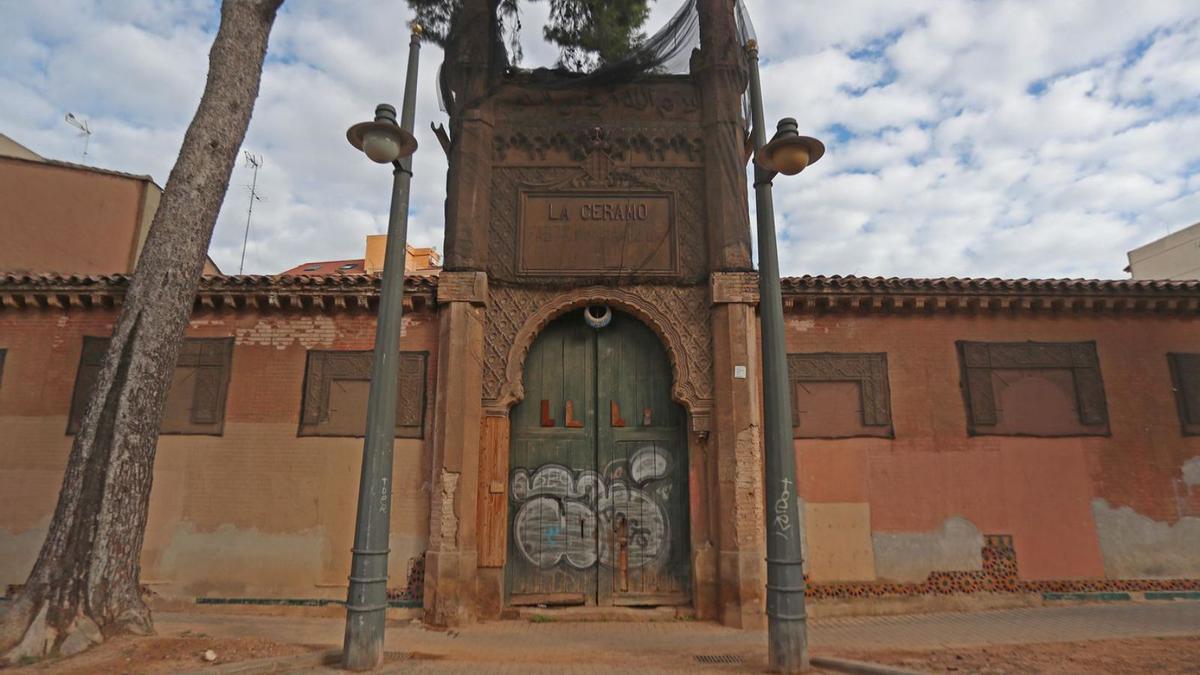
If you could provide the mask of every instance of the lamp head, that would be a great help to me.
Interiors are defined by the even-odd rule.
[[[356,123],[347,132],[347,139],[355,148],[361,150],[373,161],[379,163],[390,163],[413,154],[417,147],[417,142],[412,134],[401,129],[396,121],[396,112],[393,106],[381,103],[376,109],[375,121]]]
[[[793,118],[784,118],[778,124],[777,131],[773,138],[756,153],[755,161],[762,168],[785,175],[795,175],[821,158],[825,150],[824,146],[818,139],[799,135],[797,121]]]

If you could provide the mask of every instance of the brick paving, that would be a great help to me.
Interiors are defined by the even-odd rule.
[[[506,621],[485,623],[448,631],[429,630],[414,623],[388,627],[386,651],[413,655],[388,667],[382,672],[595,673],[761,672],[765,664],[765,633],[743,631],[698,621],[628,622],[552,622]],[[1200,635],[1200,602],[1180,601],[1081,605],[959,613],[815,619],[809,625],[814,655],[831,655],[843,650],[919,649],[1161,636]],[[155,618],[159,635],[170,636],[186,630],[218,637],[261,637],[282,642],[322,645],[335,648],[341,645],[343,621],[336,618],[256,616],[157,612]],[[740,657],[741,665],[706,665],[696,662],[696,655]],[[330,672],[321,669],[286,672]]]

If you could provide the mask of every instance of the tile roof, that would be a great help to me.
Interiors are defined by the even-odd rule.
[[[307,262],[279,273],[279,276],[310,275],[330,275],[365,274],[365,259],[360,259],[325,261],[317,261]]]
[[[916,311],[988,311],[1029,310],[1036,311],[1123,310],[1186,313],[1200,313],[1200,280],[1003,279],[997,278],[915,278],[839,276],[792,276],[781,280],[785,311],[874,311],[893,312]]]
[[[1131,280],[861,277],[853,276],[800,276],[781,279],[785,308],[791,311],[882,311],[1117,310],[1200,313],[1200,280]],[[198,293],[198,305],[274,306],[343,306],[347,299],[356,308],[375,303],[382,283],[378,274],[302,274],[276,275],[215,275],[202,277]],[[0,272],[0,308],[69,303],[77,299],[86,306],[94,299],[123,295],[131,275],[73,275]],[[406,275],[406,300],[420,306],[435,302],[438,278],[430,275]]]
[[[842,290],[889,292],[1012,293],[1175,293],[1200,292],[1200,280],[1136,280],[1052,279],[959,278],[955,277],[929,278],[838,276],[805,276],[781,278],[783,292],[837,291]]]
[[[201,277],[196,302],[198,308],[319,308],[374,309],[377,304],[382,281],[380,276],[363,274],[309,275],[302,274],[286,276],[243,275],[211,275]],[[110,307],[120,303],[132,275],[80,275],[0,273],[0,309],[55,306]],[[435,298],[437,277],[410,275],[405,278],[405,307],[411,309],[431,306]]]

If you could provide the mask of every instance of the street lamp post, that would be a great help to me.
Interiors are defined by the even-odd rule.
[[[382,663],[387,595],[386,590],[396,406],[409,196],[411,177],[411,156],[417,145],[413,135],[418,61],[420,44],[419,28],[414,25],[411,39],[400,126],[396,125],[396,110],[388,104],[379,104],[374,121],[356,124],[347,131],[348,141],[377,163],[392,163],[394,177],[373,357],[349,588],[342,666],[350,670],[371,670]]]
[[[807,631],[796,474],[776,234],[772,198],[772,180],[777,174],[794,175],[821,157],[825,147],[816,139],[799,136],[795,119],[788,118],[780,121],[777,132],[770,143],[766,143],[757,44],[753,41],[747,44],[750,66],[750,88],[755,155],[754,182],[756,204],[764,401],[764,444],[767,557],[767,598],[769,665],[773,672],[798,673],[808,669]]]

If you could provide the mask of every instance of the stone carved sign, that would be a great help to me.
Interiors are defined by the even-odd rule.
[[[892,436],[890,398],[886,353],[798,353],[788,355],[789,380],[795,385],[799,383],[852,382],[858,384],[862,429],[830,434],[808,434],[800,422],[801,417],[797,395],[792,398],[794,433],[795,437]]]
[[[518,224],[517,273],[526,276],[598,275],[627,272],[638,274],[676,274],[678,270],[677,240],[675,228],[674,196],[670,193],[593,191],[533,192],[521,191]]]
[[[957,345],[963,372],[963,386],[968,412],[968,430],[972,434],[1060,435],[1104,435],[1108,433],[1107,408],[1095,342],[1049,343],[993,343],[958,341]],[[997,410],[996,373],[1026,371],[1035,375],[1042,370],[1048,380],[1057,373],[1069,373],[1077,419],[1070,421],[1076,428],[1046,433],[1021,431],[1022,420],[1012,419],[1002,420]]]
[[[589,161],[582,167],[528,168],[497,168],[492,173],[489,278],[498,281],[547,283],[564,276],[578,283],[600,278],[628,281],[669,279],[697,283],[707,281],[706,245],[703,224],[703,173],[701,169],[671,168],[626,170],[613,167],[607,157],[601,154],[598,161]]]

